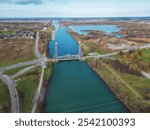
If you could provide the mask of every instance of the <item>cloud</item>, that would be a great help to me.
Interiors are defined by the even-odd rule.
[[[39,5],[37,4],[42,4],[43,3],[42,0],[1,0],[0,2],[3,3],[1,2],[6,2],[12,4],[18,4],[23,5],[32,4]]]

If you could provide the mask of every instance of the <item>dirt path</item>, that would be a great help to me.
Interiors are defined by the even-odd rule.
[[[108,70],[114,75],[115,75],[116,78],[124,85],[131,91],[133,92],[131,93],[134,93],[138,98],[142,98],[142,96],[132,88],[133,87],[128,84],[117,74],[107,65],[105,65]]]

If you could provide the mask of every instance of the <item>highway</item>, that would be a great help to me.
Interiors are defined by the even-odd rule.
[[[11,112],[14,113],[19,113],[19,99],[17,91],[14,83],[11,78],[4,74],[2,74],[1,76],[0,74],[0,79],[7,85],[9,90],[11,101]]]

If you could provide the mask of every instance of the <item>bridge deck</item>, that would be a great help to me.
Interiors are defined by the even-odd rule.
[[[53,62],[66,61],[76,60],[80,60],[82,58],[78,55],[73,55],[67,54],[69,55],[58,56],[57,58],[53,58]]]

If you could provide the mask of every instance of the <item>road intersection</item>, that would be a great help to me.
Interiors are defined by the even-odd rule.
[[[36,33],[35,47],[34,51],[37,58],[36,60],[30,61],[22,62],[12,65],[6,67],[0,68],[0,78],[7,86],[9,90],[11,101],[11,113],[19,113],[20,111],[19,102],[19,98],[15,83],[13,79],[14,78],[25,73],[30,70],[36,67],[41,66],[42,70],[41,76],[38,89],[38,96],[36,96],[36,101],[38,101],[39,95],[43,82],[44,68],[46,68],[46,66],[47,58],[43,56],[42,57],[42,53],[41,55],[38,48],[39,38],[39,32]],[[4,73],[4,72],[14,69],[21,67],[24,67],[22,66],[26,66],[28,67],[20,71],[12,76],[10,76],[10,77],[5,74]],[[35,106],[37,106],[38,105],[34,105],[34,110],[35,108],[36,110]]]

